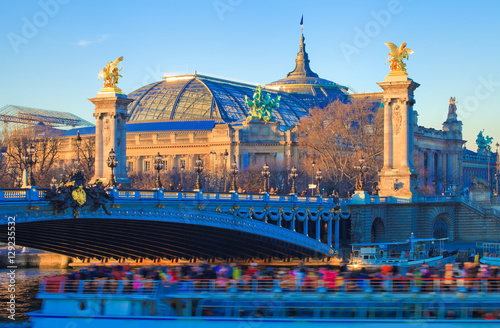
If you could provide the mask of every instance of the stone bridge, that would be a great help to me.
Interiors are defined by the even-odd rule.
[[[34,187],[30,189],[0,189],[0,241],[7,242],[9,222],[15,221],[16,244],[82,259],[91,258],[137,259],[141,258],[160,259],[222,258],[226,259],[251,258],[269,259],[274,258],[302,258],[331,256],[339,246],[340,219],[349,217],[349,213],[341,213],[340,206],[330,198],[314,197],[299,197],[291,195],[248,194],[201,192],[183,192],[159,190],[109,190],[113,200],[107,204],[110,216],[102,209],[92,212],[84,206],[78,218],[74,219],[70,208],[64,214],[55,215],[52,206],[44,198],[45,190]]]

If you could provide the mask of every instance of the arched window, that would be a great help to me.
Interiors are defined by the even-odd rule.
[[[433,237],[436,238],[447,238],[448,236],[448,226],[445,220],[441,218],[439,218],[435,220],[433,228]]]
[[[373,221],[371,229],[371,241],[372,243],[379,242],[384,242],[385,240],[385,227],[383,222],[381,218],[378,217]]]

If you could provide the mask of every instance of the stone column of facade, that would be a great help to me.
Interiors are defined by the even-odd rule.
[[[117,155],[118,164],[114,171],[116,182],[125,186],[131,185],[126,170],[126,129],[127,107],[134,99],[128,99],[126,95],[113,92],[99,92],[95,98],[88,99],[95,104],[95,109],[96,124],[95,141],[96,145],[95,168],[95,174],[92,180],[101,179],[109,182],[111,175],[111,170],[107,165],[106,161],[112,148]]]
[[[415,170],[413,162],[414,152],[414,143],[413,138],[414,124],[413,120],[414,90],[420,85],[406,76],[387,76],[384,81],[378,84],[383,90],[384,114],[384,165],[380,173],[380,196],[391,196],[403,198],[413,198],[415,183]]]

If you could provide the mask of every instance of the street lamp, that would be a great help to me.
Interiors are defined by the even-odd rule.
[[[194,168],[197,175],[195,190],[198,191],[199,191],[203,188],[202,187],[200,180],[200,174],[202,173],[203,169],[203,162],[201,159],[200,155],[199,154],[198,159],[196,159]]]
[[[310,187],[311,189],[311,195],[314,195],[314,169],[316,164],[314,159],[312,163],[312,168],[311,183]]]
[[[163,187],[162,186],[160,176],[160,171],[163,169],[164,165],[162,159],[162,157],[158,151],[158,154],[155,156],[153,165],[155,170],[157,171],[157,177],[156,181],[155,188],[159,189]]]
[[[51,180],[50,187],[52,189],[56,189],[57,187],[57,180],[54,176]]]
[[[28,173],[27,180],[28,178],[27,185],[30,186],[34,186],[35,184],[35,180],[33,174],[33,165],[37,163],[38,159],[39,158],[35,155],[35,146],[32,144],[26,148],[26,154],[24,157],[25,164],[28,168]]]
[[[118,162],[117,157],[116,159],[116,154],[112,148],[107,159],[107,164],[111,169],[111,178],[108,184],[108,185],[115,186],[116,186],[115,176],[114,173],[114,168],[117,166]]]
[[[268,162],[266,162],[263,167],[263,169],[261,173],[264,178],[264,186],[263,193],[267,193],[268,192],[269,184],[268,182],[270,174],[269,167],[267,163]]]
[[[316,173],[317,188],[316,193],[319,194],[320,194],[320,183],[323,177],[322,178],[322,173],[321,169],[318,169]]]
[[[289,175],[290,179],[292,179],[292,185],[290,190],[290,194],[296,194],[295,183],[296,178],[298,177],[297,170],[294,164],[291,169],[291,173]]]
[[[224,169],[223,174],[224,188],[224,192],[226,192],[227,191],[226,180],[227,161],[229,155],[227,149],[224,150],[226,151],[222,154],[224,161]]]
[[[182,163],[180,168],[181,176],[181,182],[180,184],[182,190],[183,188],[183,174],[185,170],[185,167],[183,163]]]
[[[236,177],[238,173],[238,165],[236,161],[236,157],[234,154],[234,160],[232,164],[230,165],[232,166],[230,170],[231,173],[233,177],[232,176],[232,181],[231,188],[230,192],[235,192],[237,191],[236,178]]]
[[[354,168],[354,169],[358,171],[358,178],[356,184],[356,190],[358,191],[362,191],[363,189],[363,182],[364,174],[369,168],[368,166],[364,165],[364,161],[365,161],[363,157],[362,156],[359,160],[359,165],[355,165]]]
[[[81,142],[82,142],[82,138],[81,137],[79,131],[77,131],[77,135],[75,140],[77,148],[77,158],[79,163],[80,157],[79,157]]]

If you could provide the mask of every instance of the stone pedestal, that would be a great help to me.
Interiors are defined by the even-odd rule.
[[[384,81],[378,84],[383,90],[384,118],[384,165],[380,173],[380,196],[390,196],[402,198],[412,198],[415,192],[416,180],[416,171],[413,164],[414,150],[414,127],[413,120],[414,114],[413,110],[414,100],[413,92],[420,85],[406,76],[387,76]]]
[[[134,100],[128,98],[124,94],[113,92],[99,92],[96,97],[89,100],[95,104],[95,111],[94,116],[96,119],[95,142],[96,151],[95,162],[95,173],[92,182],[98,179],[102,179],[105,184],[110,180],[111,174],[111,168],[108,167],[106,161],[112,148],[115,151],[118,164],[114,171],[116,183],[126,187],[130,185],[130,181],[127,175],[126,168],[126,130],[127,106]]]
[[[351,199],[351,204],[368,204],[371,202],[370,199],[370,195],[365,191],[356,190],[354,194]]]

